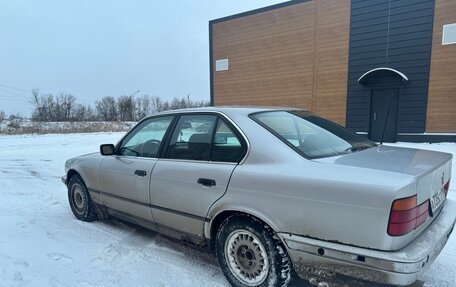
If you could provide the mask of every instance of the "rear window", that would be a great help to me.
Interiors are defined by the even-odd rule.
[[[269,112],[263,112],[252,114],[251,118],[267,129],[301,154],[307,158],[312,159],[335,156],[354,152],[376,146],[376,144],[358,135],[335,123],[320,117],[316,116],[309,112],[303,111],[273,111]]]

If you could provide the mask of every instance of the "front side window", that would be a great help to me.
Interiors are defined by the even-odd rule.
[[[129,134],[123,139],[118,152],[121,155],[139,157],[145,157],[154,158],[158,156],[158,152],[166,132],[170,125],[174,117],[172,116],[165,116],[167,117],[153,118],[145,121],[141,123]]]
[[[309,112],[301,111],[273,111],[271,112],[262,112],[250,115],[252,118],[300,153],[310,159],[320,158],[334,156],[354,152],[376,146],[376,144],[330,121],[314,115]]]

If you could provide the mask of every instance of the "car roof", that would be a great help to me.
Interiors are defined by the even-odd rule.
[[[182,109],[172,110],[161,112],[154,115],[169,114],[181,113],[202,112],[220,112],[228,115],[231,114],[239,114],[248,115],[252,113],[267,111],[272,111],[295,110],[303,110],[308,111],[305,109],[301,109],[289,107],[282,107],[260,106],[209,106],[211,107],[188,108]]]

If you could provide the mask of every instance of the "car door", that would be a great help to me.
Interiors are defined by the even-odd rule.
[[[224,194],[227,189],[231,175],[239,161],[244,157],[246,150],[246,142],[229,122],[215,114],[183,114],[179,118],[165,150],[153,169],[150,188],[152,213],[157,224],[172,228],[186,234],[203,238],[203,228],[207,213],[211,205]]]
[[[153,217],[150,210],[150,204],[149,187],[151,174],[162,146],[162,142],[175,116],[162,116],[145,120],[136,126],[132,131],[128,133],[116,147],[116,155],[104,157],[101,163],[99,176],[101,192],[104,204],[111,208],[142,219],[153,221]]]

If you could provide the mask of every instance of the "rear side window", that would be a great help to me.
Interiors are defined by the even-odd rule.
[[[211,154],[210,155],[213,131],[215,128],[217,117],[214,115],[185,115],[180,117],[171,139],[170,143],[167,150],[166,158],[177,159],[190,160],[209,161]]]
[[[220,162],[237,162],[241,160],[244,154],[244,149],[239,139],[232,129],[222,120],[220,119],[218,123],[214,138],[212,150],[212,160]]]
[[[171,137],[170,142],[166,151],[165,158],[172,159],[203,161],[230,162],[239,162],[243,157],[247,146],[234,129],[227,124],[224,120],[214,115],[184,115],[181,116]]]
[[[256,121],[294,149],[301,154],[310,159],[329,157],[350,153],[370,148],[376,146],[376,144],[352,132],[337,124],[304,111],[272,111],[270,112],[262,112],[249,115]]]

